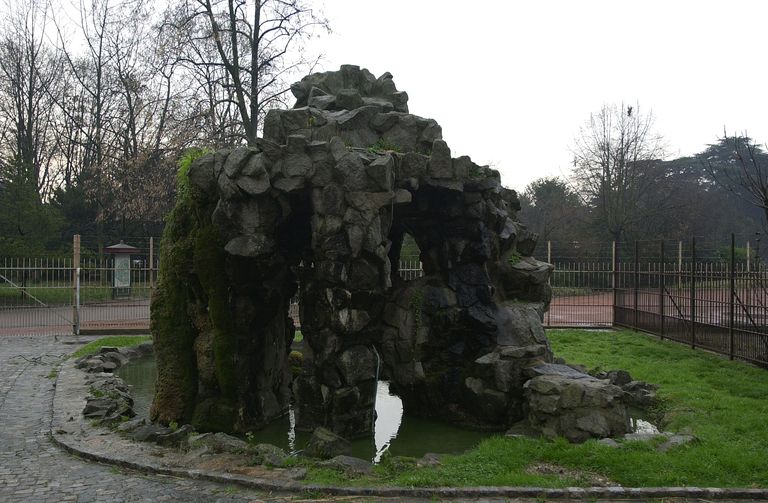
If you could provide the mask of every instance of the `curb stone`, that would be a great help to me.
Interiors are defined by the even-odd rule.
[[[82,409],[81,403],[71,405],[67,410],[63,405],[63,395],[76,390],[71,390],[74,379],[80,371],[75,369],[71,361],[66,361],[61,364],[54,386],[54,394],[49,435],[53,442],[65,451],[82,458],[140,472],[238,485],[260,490],[296,493],[316,492],[337,496],[356,496],[430,498],[537,498],[579,500],[588,499],[613,499],[692,498],[712,500],[737,499],[755,500],[768,499],[768,489],[738,488],[653,487],[628,488],[622,486],[549,488],[537,487],[419,487],[350,487],[303,484],[293,481],[276,481],[236,474],[174,467],[153,463],[147,460],[125,459],[115,454],[100,453],[82,446],[72,435],[58,428],[66,423],[86,423],[79,413]],[[66,419],[67,415],[75,418],[74,422]],[[86,400],[82,395],[81,402]]]

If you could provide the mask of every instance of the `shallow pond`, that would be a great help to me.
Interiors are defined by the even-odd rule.
[[[390,394],[388,381],[380,381],[377,388],[376,411],[377,415],[372,438],[359,439],[352,442],[352,455],[377,462],[386,451],[393,455],[419,457],[428,452],[443,453],[460,453],[472,448],[485,438],[490,437],[492,433],[465,430],[432,420],[427,420],[403,415],[402,401],[396,396]],[[147,417],[154,392],[156,369],[154,356],[133,361],[117,370],[117,375],[133,388],[134,408],[139,416]],[[303,449],[311,434],[294,431],[293,413],[292,409],[288,414],[259,431],[253,432],[253,438],[256,442],[272,444],[291,452]]]

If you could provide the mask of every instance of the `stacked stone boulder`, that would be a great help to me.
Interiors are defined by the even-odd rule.
[[[152,414],[155,419],[193,424],[198,430],[250,431],[282,415],[295,399],[296,425],[302,431],[323,426],[347,438],[369,434],[373,426],[376,379],[389,378],[408,412],[481,428],[502,429],[523,417],[525,369],[553,361],[541,322],[551,297],[548,279],[552,267],[531,257],[537,239],[516,218],[520,206],[515,192],[501,187],[499,172],[476,164],[467,156],[453,158],[437,123],[408,113],[407,94],[397,90],[390,74],[376,78],[366,70],[346,64],[338,71],[309,75],[291,88],[298,101],[292,110],[271,110],[265,119],[264,134],[254,145],[210,153],[193,162],[181,187],[176,209],[169,218],[162,247],[160,284],[151,309],[159,376]],[[287,305],[297,291],[300,299],[304,354],[301,374],[291,383],[288,356],[294,332]],[[420,248],[425,277],[409,283],[401,280],[396,267],[405,234],[412,235]]]
[[[527,371],[535,376],[524,384],[526,411],[530,425],[547,437],[552,438],[562,436],[573,442],[582,442],[590,438],[603,438],[623,435],[631,429],[625,401],[625,392],[619,387],[606,380],[601,380],[567,366],[559,364],[543,364],[531,368]]]

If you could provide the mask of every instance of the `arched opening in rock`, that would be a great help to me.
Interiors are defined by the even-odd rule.
[[[278,253],[285,257],[293,276],[291,280],[294,284],[289,304],[287,315],[293,323],[295,329],[300,330],[301,324],[300,300],[303,281],[311,272],[314,267],[314,258],[312,252],[312,228],[311,223],[312,209],[310,197],[307,191],[288,196],[281,200],[284,214],[277,224],[276,235],[276,241]],[[293,341],[293,334],[289,334],[289,340]]]
[[[409,232],[404,231],[400,240],[397,244],[399,247],[399,255],[396,249],[391,254],[392,278],[393,286],[403,281],[413,281],[423,276],[423,270],[421,264],[421,251],[414,237]],[[396,245],[394,241],[392,245],[394,249]]]

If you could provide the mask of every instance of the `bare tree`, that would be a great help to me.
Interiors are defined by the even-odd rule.
[[[65,180],[75,179],[90,201],[98,206],[98,221],[111,221],[128,213],[139,220],[149,214],[155,219],[157,210],[166,206],[157,198],[168,198],[168,188],[174,178],[173,162],[165,162],[164,157],[175,158],[185,141],[178,142],[177,132],[168,133],[169,124],[174,124],[175,88],[184,84],[174,80],[175,67],[167,64],[168,52],[158,44],[152,24],[150,4],[144,0],[80,0],[78,29],[84,42],[83,54],[65,49],[68,74],[67,94],[59,104],[63,117],[58,126],[61,139]],[[59,36],[65,46],[63,26],[59,26]]]
[[[31,0],[8,7],[8,14],[0,41],[0,120],[2,124],[0,140],[0,168],[5,175],[31,183],[43,199],[48,195],[56,180],[52,166],[56,148],[52,125],[55,119],[54,109],[51,97],[60,92],[60,59],[56,51],[46,44],[45,35],[47,13],[46,6]]]
[[[652,113],[642,114],[638,105],[606,105],[596,114],[591,115],[589,120],[580,130],[572,150],[574,157],[573,176],[582,195],[596,213],[596,220],[610,235],[614,240],[619,240],[649,213],[662,210],[644,204],[644,197],[651,189],[655,176],[648,176],[665,154],[662,137],[653,131],[654,119]]]
[[[301,44],[307,41],[317,29],[328,29],[327,21],[304,0],[185,0],[168,12],[163,28],[175,30],[180,44],[185,48],[182,54],[183,62],[194,70],[197,75],[202,77],[201,86],[207,88],[209,99],[208,115],[221,114],[228,119],[233,108],[236,112],[238,135],[249,144],[254,144],[266,110],[279,104],[288,89],[287,77],[295,70],[313,66],[318,60],[307,56],[308,52],[301,50]]]
[[[763,224],[764,230],[768,232],[768,154],[745,133],[741,136],[729,136],[725,132],[723,138],[719,139],[719,145],[712,145],[702,156],[706,169],[712,178],[719,186],[761,210],[764,217]],[[720,155],[725,149],[725,156]]]

